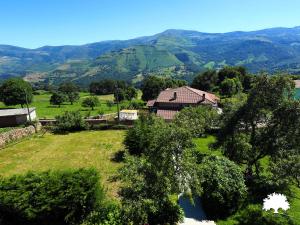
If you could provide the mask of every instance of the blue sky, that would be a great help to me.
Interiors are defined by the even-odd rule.
[[[45,45],[83,44],[105,40],[120,39],[126,39],[158,33],[171,28],[196,30],[204,32],[224,32],[240,30],[246,31],[274,27],[292,27],[300,25],[300,0],[294,0],[181,0],[0,0],[0,44],[8,44],[31,48],[39,47]]]

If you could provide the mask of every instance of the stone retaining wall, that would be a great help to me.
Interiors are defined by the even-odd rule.
[[[13,141],[16,141],[33,134],[35,133],[35,129],[34,126],[29,126],[25,128],[20,128],[14,129],[4,133],[0,134],[0,148],[2,148],[9,143]],[[39,130],[40,128],[40,126],[36,126],[38,127]]]

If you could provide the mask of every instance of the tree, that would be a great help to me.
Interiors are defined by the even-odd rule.
[[[89,87],[89,90],[91,94],[99,95],[103,95],[112,94],[115,92],[116,88],[123,89],[127,86],[125,82],[126,81],[114,80],[107,79],[97,82],[92,82]]]
[[[59,92],[54,92],[56,93],[53,93],[50,99],[50,104],[54,105],[58,105],[60,107],[62,103],[66,101],[66,97],[63,93]]]
[[[139,156],[143,154],[150,146],[155,130],[153,129],[157,129],[163,125],[160,124],[164,123],[162,119],[152,116],[145,116],[141,115],[138,120],[136,120],[133,127],[129,129],[126,135],[124,140],[124,144],[126,148],[131,155],[137,155]]]
[[[77,101],[79,100],[79,88],[74,83],[70,82],[66,82],[64,83],[63,83],[59,86],[58,91],[66,95],[68,99],[68,101],[72,104]]]
[[[240,164],[246,165],[246,169],[245,173],[248,178],[253,178],[253,169],[255,169],[256,175],[259,176],[260,170],[260,159],[261,159],[268,155],[271,156],[277,154],[280,145],[276,147],[273,143],[285,143],[277,136],[285,132],[289,133],[294,126],[286,127],[287,121],[283,119],[288,115],[286,114],[279,114],[276,117],[277,112],[281,112],[282,110],[277,111],[284,103],[293,99],[294,82],[288,78],[280,76],[269,77],[265,75],[256,77],[255,85],[250,91],[248,98],[239,108],[231,112],[228,116],[224,116],[225,120],[218,136],[218,145],[223,147],[224,154],[232,160]],[[280,127],[286,129],[275,129]],[[295,137],[293,135],[288,140]],[[296,143],[295,139],[294,141],[290,143]],[[273,120],[278,122],[272,122]]]
[[[216,88],[217,84],[218,78],[217,72],[214,70],[209,70],[200,74],[194,78],[192,84],[190,85],[194,88],[205,91],[212,91]]]
[[[99,99],[96,97],[88,97],[84,99],[82,103],[82,106],[85,107],[89,107],[93,110],[95,109],[93,108],[99,105]]]
[[[122,169],[121,176],[124,185],[121,190],[122,205],[125,210],[124,214],[128,219],[127,224],[131,222],[134,224],[176,224],[183,217],[180,209],[176,202],[171,200],[171,195],[177,195],[180,193],[188,191],[192,189],[195,193],[199,193],[200,186],[196,172],[192,138],[190,132],[173,124],[166,124],[163,120],[155,119],[148,124],[138,125],[142,128],[137,130],[132,137],[142,137],[142,141],[146,145],[139,145],[138,141],[133,143],[136,149],[141,148],[143,149],[136,152],[142,152],[141,156],[137,157],[127,157],[125,167]]]
[[[114,98],[117,100],[118,97],[118,101],[129,100],[129,101],[135,98],[136,98],[138,93],[136,89],[130,86],[122,89],[118,88],[119,89],[114,92]]]
[[[8,106],[20,104],[23,108],[23,105],[27,103],[31,103],[33,99],[33,91],[31,85],[27,82],[23,80],[20,78],[12,78],[7,80],[1,85],[0,90],[0,95],[1,99],[4,103],[4,104]]]
[[[147,101],[153,99],[154,99],[158,96],[161,91],[165,89],[165,85],[163,80],[161,78],[154,76],[150,76],[146,78],[145,78],[142,84],[141,89],[143,93],[142,98],[142,100]]]
[[[182,110],[177,114],[175,118],[174,123],[176,123],[178,127],[182,127],[186,129],[187,130],[189,130],[194,137],[200,137],[210,130],[217,126],[218,119],[219,115],[218,116],[217,110],[209,106],[200,106],[198,107],[189,107]]]
[[[141,89],[143,93],[142,98],[142,100],[147,101],[153,99],[154,99],[158,96],[161,91],[167,88],[172,88],[179,87],[187,85],[186,81],[169,78],[163,78],[155,76],[149,76],[144,79],[142,85],[141,84]]]
[[[220,92],[222,95],[230,97],[242,91],[242,84],[238,78],[227,78],[221,82],[220,87]]]
[[[222,217],[230,215],[238,209],[241,203],[246,197],[247,191],[242,171],[238,165],[224,157],[214,156],[209,156],[204,158],[199,166],[199,176],[201,181],[201,185],[203,189],[202,199],[207,212],[212,216],[217,217]]]

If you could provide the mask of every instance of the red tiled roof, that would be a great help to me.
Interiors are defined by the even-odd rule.
[[[175,116],[178,111],[174,110],[166,110],[158,109],[157,111],[157,115],[161,117],[166,120],[170,120],[174,119]]]
[[[156,101],[155,98],[154,100],[150,100],[148,101],[146,106],[149,107],[153,107]]]
[[[158,97],[156,101],[156,102],[173,103],[184,103],[195,104],[204,101],[203,97],[205,93],[205,101],[210,101],[208,102],[216,103],[219,99],[218,97],[213,94],[199,90],[187,86],[183,86],[185,87],[181,87],[172,89],[167,89],[161,92]],[[176,92],[176,98],[173,97]]]

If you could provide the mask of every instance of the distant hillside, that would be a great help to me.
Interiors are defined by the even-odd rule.
[[[151,36],[122,41],[107,41],[78,46],[47,46],[36,49],[28,49],[4,45],[0,45],[0,78],[6,78],[10,76],[21,76],[33,82],[42,82],[59,83],[65,79],[72,80],[80,84],[85,85],[91,81],[106,78],[124,79],[130,81],[137,82],[150,74],[157,74],[178,77],[189,80],[197,72],[210,68],[220,68],[226,65],[242,65],[247,67],[250,72],[257,72],[263,70],[271,72],[278,71],[284,71],[295,73],[300,73],[300,27],[293,28],[275,28],[249,32],[242,32],[218,33],[213,34],[182,30],[168,30],[162,33]]]

